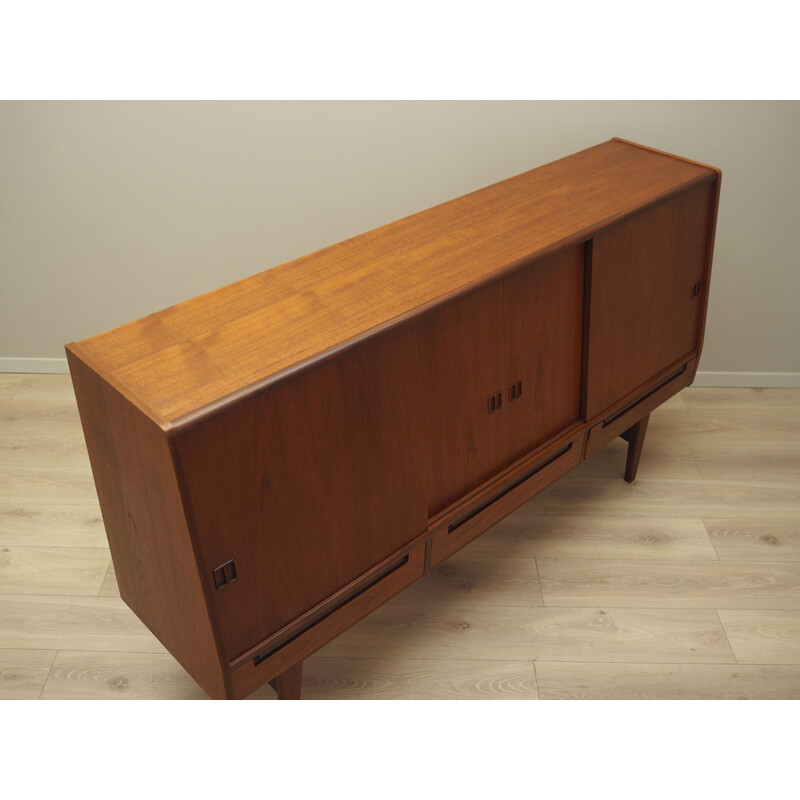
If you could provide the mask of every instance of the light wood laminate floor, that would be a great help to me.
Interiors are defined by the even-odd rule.
[[[800,389],[688,389],[652,414],[636,483],[622,481],[626,445],[619,439],[306,661],[302,694],[309,699],[545,699],[800,698]],[[203,699],[205,694],[119,598],[69,376],[0,374],[0,699]],[[252,697],[272,700],[275,694],[266,686]]]

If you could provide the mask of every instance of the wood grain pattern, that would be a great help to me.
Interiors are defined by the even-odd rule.
[[[464,661],[400,659],[396,660],[328,658],[313,657],[304,663],[303,698],[314,700],[400,700],[410,698],[437,700],[537,700],[538,695],[533,664],[529,661]],[[250,699],[270,699],[267,688],[253,694]]]
[[[533,519],[517,518],[512,515],[496,525],[468,548],[467,552],[472,558],[486,557],[596,559],[631,559],[691,561],[716,559],[716,551],[701,520],[691,518],[627,517],[596,515],[580,516],[545,516]],[[602,564],[594,567],[602,572]]]
[[[5,402],[0,410],[0,464],[27,465],[45,463],[55,466],[73,466],[88,468],[89,462],[74,399],[57,402],[25,401],[16,400]]]
[[[784,482],[800,482],[800,436],[785,438],[777,443],[770,445],[765,444],[763,439],[757,442],[745,438],[734,445],[730,441],[720,444],[707,444],[699,441],[689,446],[692,457],[702,477],[713,480],[733,480],[760,481],[766,479]]]
[[[505,358],[505,344],[502,282],[495,282],[477,291],[458,298],[421,318],[417,324],[420,371],[420,385],[423,389],[422,411],[426,427],[424,443],[428,505],[428,516],[435,515],[512,463],[504,423],[506,407],[489,415],[487,403],[489,396],[501,392],[506,406],[505,388],[510,379]]]
[[[0,503],[0,546],[28,546],[96,548],[108,548],[108,543],[99,508],[95,502],[91,504],[64,505],[57,503]]]
[[[522,660],[588,660],[628,662],[733,663],[734,659],[716,612],[708,609],[630,609],[503,607],[496,606],[486,609],[476,606],[442,610],[394,604],[381,608],[319,651],[319,657],[424,658]]]
[[[800,563],[751,562],[711,561],[692,563],[671,561],[651,562],[605,559],[600,571],[594,559],[541,559],[537,560],[543,596],[548,606],[578,606],[601,605],[605,607],[662,608],[739,608],[757,609],[796,608],[800,605]]]
[[[693,412],[702,411],[715,413],[744,411],[750,415],[759,414],[774,415],[778,412],[787,412],[791,415],[797,414],[800,409],[800,388],[727,388],[719,387],[709,388],[696,386],[682,396],[687,409]]]
[[[444,608],[450,605],[478,604],[482,606],[499,605],[543,606],[536,565],[534,559],[508,558],[499,557],[489,560],[471,555],[471,545],[465,550],[453,555],[399,595],[391,602],[402,605],[418,604],[433,607]]]
[[[665,478],[670,479],[697,480],[702,477],[688,444],[662,436],[653,435],[654,424],[648,427],[648,439],[639,463],[638,478],[654,480]],[[579,465],[570,473],[572,477],[605,478],[617,478],[623,475],[626,462],[627,444],[618,437],[594,453]],[[659,418],[663,407],[660,407],[650,415],[652,421]],[[673,422],[668,429],[674,431],[677,427]]]
[[[692,184],[717,179],[713,170],[617,141],[611,141],[531,171],[238,282],[210,296],[190,300],[82,343],[82,347],[145,403],[171,420],[273,376],[305,359],[311,359],[441,298],[456,286],[469,286],[527,258],[569,243],[579,226],[581,239],[629,211]]]
[[[720,609],[718,613],[738,663],[773,664],[800,664],[800,613],[795,605],[795,610],[777,610],[761,611],[749,609]]]
[[[536,496],[528,500],[508,515],[503,521],[515,521],[519,524],[525,524],[533,517],[539,517],[544,515],[544,507],[542,499],[540,495]]]
[[[708,518],[703,521],[718,557],[722,560],[735,560],[757,562],[767,561],[772,562],[778,561],[783,563],[800,561],[800,521],[793,519],[763,520],[755,519]]]
[[[30,700],[39,699],[52,664],[56,654],[56,650],[25,650],[9,649],[2,647],[0,651],[0,700]]]
[[[203,690],[169,654],[105,652],[60,650],[53,663],[42,692],[42,700],[204,700],[209,698]]]
[[[84,506],[96,504],[97,496],[90,470],[83,467],[63,466],[52,466],[48,463],[31,465],[10,465],[0,463],[0,505],[21,505],[72,504]]]
[[[23,380],[23,376],[18,374],[0,374],[0,400],[8,400],[12,398],[18,389]]]
[[[503,389],[508,402],[501,416],[507,439],[507,463],[511,463],[540,447],[580,420],[584,295],[585,246],[581,244],[568,248],[515,271],[506,277],[503,283],[506,364]],[[522,394],[517,400],[509,400],[508,385],[517,381],[522,383]]]
[[[26,429],[26,433],[40,434],[46,432],[50,425],[62,425],[66,428],[70,427],[75,431],[80,431],[80,420],[74,397],[49,400],[21,400],[16,398],[5,401],[0,409],[0,431],[6,432],[18,427]]]
[[[546,490],[542,497],[546,514],[601,513],[636,516],[655,514],[665,517],[729,517],[733,514],[743,518],[785,518],[800,516],[800,488],[797,483],[765,481],[758,482],[705,480],[701,482],[676,480],[638,480],[635,484],[611,483],[589,478],[574,478],[570,476]]]
[[[555,663],[538,661],[536,665],[537,681],[541,699],[614,700],[735,700],[743,699],[764,700],[800,700],[800,667],[771,665],[652,664]]]
[[[706,261],[713,209],[714,184],[703,184],[682,195],[599,232],[592,241],[591,298],[587,387],[587,417],[592,418],[653,377],[665,367],[698,350],[703,304],[691,294],[692,284],[700,283],[705,294]]]
[[[109,650],[128,652],[165,652],[165,648],[123,602],[119,598],[43,596],[0,596],[0,646],[7,648],[30,649],[78,649],[98,651]]]
[[[0,594],[14,594],[97,595],[101,586],[110,562],[110,552],[104,548],[93,549],[72,547],[0,547]]]
[[[66,374],[26,374],[21,376],[22,380],[13,398],[19,402],[39,401],[74,401],[75,397],[70,376]]]
[[[760,411],[749,411],[729,408],[720,412],[691,410],[685,420],[685,428],[680,436],[694,444],[724,443],[723,436],[735,437],[744,444],[753,445],[767,437],[779,436],[789,438],[797,442],[800,437],[800,414],[794,409],[784,408],[779,415],[765,409]]]
[[[232,661],[408,544],[427,530],[425,499],[414,443],[421,439],[414,357],[416,343],[412,327],[396,330],[356,352],[341,357],[197,425],[174,442],[184,485],[184,500],[191,509],[202,574],[219,617],[227,660]],[[237,563],[237,580],[218,592],[211,581],[214,568],[232,559]]]
[[[77,400],[91,461],[92,470],[122,597],[159,640],[164,643],[211,696],[222,697],[230,693],[227,672],[222,666],[180,495],[169,443],[162,430],[75,356],[68,353]]]

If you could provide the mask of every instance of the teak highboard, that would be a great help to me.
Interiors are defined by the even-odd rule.
[[[244,698],[268,680],[282,698],[299,698],[304,659],[617,436],[629,441],[625,479],[634,479],[650,412],[694,380],[703,337],[720,181],[720,170],[617,139],[612,140],[66,347],[91,464],[122,598],[212,698]]]

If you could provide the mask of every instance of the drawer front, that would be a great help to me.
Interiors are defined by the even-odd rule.
[[[690,384],[694,377],[696,366],[696,358],[687,363],[670,371],[663,375],[640,394],[610,409],[605,417],[590,429],[586,445],[585,457],[589,456],[625,431],[671,397]]]
[[[231,663],[234,696],[241,698],[246,696],[293,665],[306,658],[388,600],[423,574],[425,545],[421,543],[404,555],[389,560],[372,571],[362,580],[356,581],[316,609]]]
[[[584,430],[568,439],[560,440],[524,463],[511,475],[462,508],[453,510],[445,519],[438,523],[430,543],[430,555],[429,568],[433,567],[501,520],[512,511],[554,482],[578,464],[581,458],[585,434]]]

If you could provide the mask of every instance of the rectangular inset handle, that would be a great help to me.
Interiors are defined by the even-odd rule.
[[[522,396],[522,381],[517,381],[517,382],[509,386],[509,402],[512,402]]]
[[[702,289],[702,282],[695,282],[691,287],[691,299],[695,299],[701,295]]]
[[[232,559],[214,569],[213,574],[216,588],[220,589],[237,579],[237,573],[233,559]]]
[[[489,397],[488,402],[488,413],[491,414],[501,409],[502,407],[502,392],[498,392]]]

